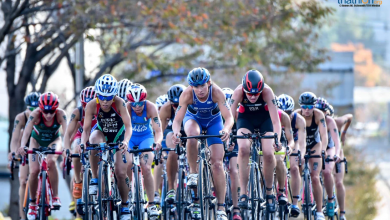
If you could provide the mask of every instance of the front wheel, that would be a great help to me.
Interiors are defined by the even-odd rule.
[[[209,219],[210,211],[209,202],[208,202],[206,197],[208,193],[207,182],[204,181],[207,180],[207,174],[206,169],[202,161],[199,162],[199,166],[198,185],[198,197],[200,202],[201,214],[202,218],[204,217],[205,220],[207,220]]]
[[[310,183],[310,178],[309,176],[310,174],[306,172],[305,174],[304,172],[304,203],[303,201],[304,208],[303,206],[304,212],[304,219],[306,220],[310,220],[312,219],[311,200]]]
[[[108,174],[108,169],[109,169],[108,165],[103,162],[102,161],[99,165],[99,173],[98,180],[99,178],[98,185],[98,194],[99,214],[99,220],[109,220],[113,219],[112,210],[111,205],[109,200],[108,200],[110,196],[109,190],[109,182],[107,181],[110,181]]]
[[[47,219],[46,210],[48,208],[47,205],[46,184],[47,178],[47,174],[46,172],[42,172],[41,175],[41,191],[39,205],[39,219],[41,220],[45,220]]]

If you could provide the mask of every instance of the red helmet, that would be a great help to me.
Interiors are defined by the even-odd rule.
[[[132,85],[127,88],[126,96],[128,101],[131,102],[140,102],[146,100],[147,96],[147,92],[144,86],[137,83]]]
[[[52,92],[48,92],[41,95],[39,101],[39,108],[42,110],[55,110],[58,108],[59,104],[59,100],[57,95]]]
[[[80,101],[84,107],[89,101],[90,101],[96,97],[96,94],[93,86],[90,86],[85,88],[81,91],[80,96]]]
[[[261,93],[264,87],[264,79],[262,75],[259,71],[255,70],[249,70],[244,76],[242,80],[242,87],[245,93]]]

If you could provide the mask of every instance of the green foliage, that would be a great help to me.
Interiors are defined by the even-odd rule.
[[[376,176],[378,175],[379,171],[377,167],[370,167],[364,158],[364,154],[355,149],[350,146],[344,146],[344,153],[348,161],[348,173],[345,177],[344,181],[346,189],[346,203],[347,217],[348,219],[363,220],[370,220],[374,219],[377,213],[377,209],[376,204],[381,198],[379,194],[376,189]]]

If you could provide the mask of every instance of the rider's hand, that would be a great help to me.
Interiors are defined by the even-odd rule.
[[[157,152],[160,151],[160,150],[162,147],[161,143],[155,143],[155,149],[153,149]]]
[[[337,154],[335,154],[334,159],[335,163],[339,163],[341,160],[340,156]]]
[[[225,128],[223,129],[219,132],[220,134],[221,136],[222,134],[221,140],[224,142],[228,140],[229,136],[229,130]]]
[[[20,147],[17,151],[17,153],[21,155],[23,158],[26,154],[25,147]]]
[[[228,150],[230,152],[234,150],[235,144],[233,141],[232,144],[227,147],[229,147]]]
[[[128,147],[128,143],[123,141],[119,146],[119,148],[118,146],[119,150],[122,150],[122,154],[125,154],[126,150],[127,152]]]
[[[345,143],[345,139],[346,137],[345,133],[342,133],[340,139],[341,139],[341,143],[344,147]]]
[[[181,134],[179,131],[179,133],[173,134],[172,137],[172,141],[174,145],[180,144],[180,140]]]
[[[279,142],[277,147],[275,143],[274,142],[273,146],[276,152],[280,152],[278,151],[282,150],[282,143]]]
[[[13,153],[15,152],[10,152],[8,155],[8,160],[11,161],[13,159],[12,154]]]

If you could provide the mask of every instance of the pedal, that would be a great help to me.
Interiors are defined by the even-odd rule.
[[[51,210],[60,210],[61,206],[52,206]]]
[[[84,215],[85,213],[84,214],[84,210],[83,208],[85,203],[81,200],[83,199],[79,199],[78,198],[76,207],[77,209],[77,213],[81,214],[79,215]]]

